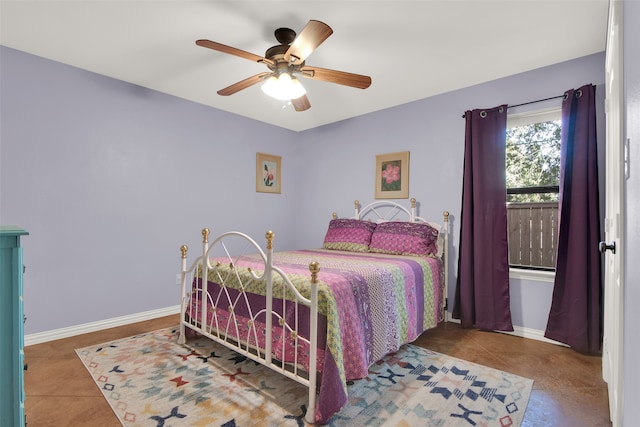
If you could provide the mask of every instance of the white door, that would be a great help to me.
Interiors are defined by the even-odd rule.
[[[600,247],[604,257],[604,311],[603,378],[608,384],[610,415],[613,427],[619,426],[622,421],[623,320],[624,316],[623,293],[624,230],[623,209],[624,178],[626,173],[624,159],[623,103],[622,54],[622,1],[611,1],[610,5],[606,57],[606,155],[606,195],[605,240]]]

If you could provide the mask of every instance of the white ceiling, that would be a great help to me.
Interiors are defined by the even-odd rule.
[[[206,1],[202,0],[158,1],[153,0],[117,1],[1,0],[0,43],[6,46],[291,130],[300,131],[548,65],[603,51],[605,47],[608,0],[540,0],[304,1]],[[278,27],[290,27],[298,33],[311,18],[330,24],[334,33],[307,58],[308,65],[372,76],[372,85],[366,90],[302,78],[312,108],[302,112],[264,95],[257,84],[229,97],[217,96],[216,91],[249,76],[268,70],[265,66],[245,59],[196,46],[195,40],[205,38],[263,56],[267,48],[277,44],[273,32]]]

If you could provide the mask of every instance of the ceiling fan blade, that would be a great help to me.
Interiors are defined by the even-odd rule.
[[[368,88],[371,84],[371,78],[368,76],[321,68],[309,66],[300,67],[300,75],[307,78],[318,80],[364,89]]]
[[[284,59],[295,65],[299,65],[322,43],[333,33],[333,30],[326,24],[320,21],[314,20],[310,20],[307,24],[294,40],[284,55]]]
[[[265,63],[269,64],[273,66],[274,64],[271,60],[255,54],[219,43],[212,41],[204,39],[196,40],[196,45],[207,48],[215,50],[220,52],[229,54],[237,56],[255,62],[261,63]]]
[[[247,78],[231,85],[216,92],[220,95],[224,96],[228,96],[233,94],[239,91],[247,88],[262,81],[264,77],[273,74],[268,72],[264,72]]]
[[[294,99],[291,100],[292,105],[294,106],[295,110],[299,112],[307,110],[311,107],[311,105],[306,95],[302,95],[301,97]]]

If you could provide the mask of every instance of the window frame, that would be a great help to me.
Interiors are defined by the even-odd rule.
[[[507,129],[529,125],[542,122],[562,120],[562,106],[554,106],[554,107],[531,111],[509,114],[507,117]],[[520,266],[509,264],[510,278],[533,280],[548,282],[553,282],[555,275],[555,268],[528,266]],[[559,185],[557,186],[544,186],[507,188],[507,194],[527,194],[550,193],[559,193]]]
[[[543,282],[553,283],[555,278],[555,271],[549,271],[534,269],[527,269],[516,267],[509,267],[509,277],[512,279],[533,280]]]

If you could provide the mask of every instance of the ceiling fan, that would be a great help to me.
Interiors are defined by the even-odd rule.
[[[218,91],[218,95],[227,96],[264,81],[262,88],[264,92],[273,97],[283,100],[290,100],[296,111],[305,111],[311,107],[304,88],[298,80],[297,76],[339,84],[362,89],[369,87],[371,83],[371,77],[367,76],[305,65],[305,61],[310,54],[334,32],[327,24],[317,20],[310,20],[298,35],[290,28],[279,28],[275,30],[275,37],[280,44],[267,49],[264,57],[206,39],[197,40],[196,45],[233,55],[266,65],[270,71],[260,73],[242,80]]]

